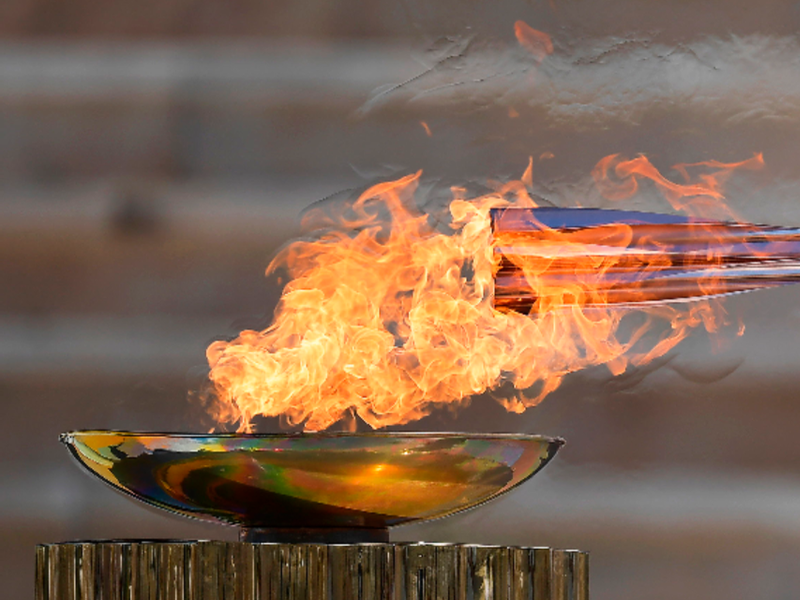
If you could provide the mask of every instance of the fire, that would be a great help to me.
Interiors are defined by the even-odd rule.
[[[553,53],[554,50],[551,38],[548,34],[533,28],[523,21],[519,20],[515,22],[514,30],[516,38],[521,47],[533,55],[537,62],[541,63],[545,57]]]
[[[614,211],[575,211],[562,226],[539,222],[548,219],[547,211],[499,211],[495,220],[495,250],[500,264],[495,276],[495,307],[501,309],[540,315],[577,306],[583,311],[658,304],[658,311],[664,314],[664,303],[696,301],[710,297],[786,284],[797,280],[799,239],[795,229],[753,225],[741,222],[723,202],[722,184],[735,170],[761,168],[764,158],[758,153],[750,159],[734,163],[711,161],[673,166],[687,183],[670,182],[643,156],[627,161],[614,154],[601,159],[592,173],[599,190],[610,200],[628,199],[639,190],[642,179],[652,181],[674,208],[690,214],[689,218]],[[689,308],[689,314],[702,319],[708,329],[714,331],[720,310],[709,310],[708,303],[699,303]],[[681,321],[671,320],[672,329],[681,330],[686,313],[679,313]],[[665,340],[666,346],[674,345],[683,334]],[[726,221],[709,219],[722,214]],[[698,176],[691,173],[702,168]],[[565,217],[561,211],[555,219]]]
[[[721,217],[739,221],[723,201],[722,187],[733,172],[739,169],[758,169],[764,166],[763,155],[759,153],[744,161],[733,163],[725,163],[714,161],[678,164],[672,167],[686,180],[684,184],[671,182],[660,173],[644,155],[630,160],[623,160],[616,153],[601,159],[591,173],[598,188],[605,197],[611,200],[625,200],[631,198],[639,189],[639,180],[643,178],[652,181],[661,191],[673,209],[698,217],[706,218]],[[693,176],[689,170],[703,167],[714,170]]]
[[[233,341],[212,343],[207,352],[214,395],[210,409],[220,424],[238,424],[239,430],[249,430],[255,416],[282,416],[288,423],[319,431],[355,414],[375,429],[424,418],[436,407],[465,405],[469,398],[509,381],[518,391],[515,397],[498,400],[510,411],[523,412],[557,388],[567,374],[595,365],[606,365],[614,375],[663,355],[699,324],[713,331],[721,318],[709,299],[683,306],[647,305],[635,309],[647,318],[631,335],[620,335],[621,320],[633,309],[621,310],[607,302],[608,291],[590,289],[598,272],[611,272],[620,260],[638,260],[643,271],[663,266],[664,254],[628,256],[587,252],[587,239],[545,227],[528,255],[517,259],[527,284],[539,299],[532,317],[497,309],[494,304],[494,279],[503,265],[496,248],[520,240],[492,230],[492,209],[536,207],[529,191],[533,176],[532,160],[521,179],[497,185],[493,193],[470,199],[463,188],[453,188],[449,211],[451,232],[439,232],[413,202],[421,172],[373,186],[334,216],[311,212],[305,220],[320,225],[316,238],[293,241],[269,265],[268,274],[282,267],[290,275],[271,325],[263,331],[244,331]],[[635,194],[643,177],[651,180],[677,208],[697,207],[690,199],[700,199],[701,208],[721,199],[721,182],[732,170],[762,163],[760,155],[739,164],[708,163],[678,166],[685,178],[695,168],[717,171],[679,185],[664,178],[643,156],[627,162],[615,155],[600,160],[593,174],[601,192],[617,201]],[[607,228],[607,247],[621,247],[630,242],[630,228],[621,225]],[[654,341],[644,344],[644,335],[660,321],[664,325]],[[571,276],[562,277],[565,257]]]

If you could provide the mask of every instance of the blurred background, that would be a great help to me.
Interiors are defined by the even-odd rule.
[[[603,155],[644,153],[670,178],[672,164],[704,160],[739,161],[763,151],[767,167],[730,180],[727,199],[746,219],[800,226],[800,40],[800,2],[724,0],[439,0],[151,1],[5,0],[0,5],[0,390],[5,425],[0,443],[0,576],[5,598],[31,597],[35,543],[92,538],[234,538],[234,532],[149,512],[80,472],[56,438],[60,431],[93,428],[205,431],[211,426],[186,394],[202,380],[206,344],[264,320],[279,292],[262,274],[274,250],[297,232],[298,214],[310,202],[378,179],[424,169],[426,177],[441,184],[520,174],[532,155],[537,194],[566,207],[591,200],[590,170]],[[800,287],[733,297],[726,304],[730,326],[717,336],[693,335],[662,361],[612,380],[602,368],[576,376],[535,410],[511,416],[489,399],[479,399],[456,417],[436,415],[415,426],[421,429],[534,432],[566,436],[568,444],[554,463],[528,485],[492,505],[443,521],[396,530],[395,539],[559,546],[591,550],[594,599],[795,599],[800,585],[800,369]],[[519,47],[512,28],[518,18],[553,38],[554,53],[541,59]],[[633,208],[668,209],[645,190]]]

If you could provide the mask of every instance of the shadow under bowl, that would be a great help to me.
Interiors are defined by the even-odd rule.
[[[484,503],[524,482],[546,465],[564,443],[563,439],[521,434],[401,433],[222,434],[189,434],[99,431],[67,432],[60,437],[83,467],[117,489],[148,504],[189,517],[241,527],[245,530],[360,530],[385,531],[390,526],[441,517]]]

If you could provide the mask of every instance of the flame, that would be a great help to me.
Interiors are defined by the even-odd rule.
[[[610,200],[627,200],[638,192],[640,185],[638,180],[642,178],[652,181],[660,190],[673,209],[695,216],[709,218],[717,216],[739,220],[723,202],[722,188],[729,177],[737,169],[758,169],[764,166],[763,154],[759,153],[749,159],[734,163],[724,163],[716,161],[709,161],[674,165],[673,169],[679,172],[685,180],[684,184],[675,183],[665,178],[644,155],[626,161],[617,154],[610,155],[600,160],[592,172],[595,183],[602,194]],[[689,170],[698,167],[707,167],[714,171],[692,176]]]
[[[521,180],[493,183],[495,192],[469,199],[466,189],[455,187],[449,209],[452,232],[442,233],[413,202],[421,172],[373,186],[335,215],[310,212],[305,221],[321,225],[316,238],[293,241],[269,265],[268,274],[281,266],[290,274],[272,323],[265,331],[244,331],[233,341],[212,343],[207,352],[213,389],[212,414],[220,424],[238,424],[240,430],[249,430],[254,416],[283,416],[288,423],[319,431],[356,415],[375,429],[420,419],[437,407],[465,405],[471,396],[491,390],[507,380],[518,390],[514,398],[498,399],[509,411],[522,412],[558,388],[566,374],[595,365],[606,365],[614,375],[663,355],[698,325],[715,331],[724,315],[707,299],[686,306],[648,305],[637,310],[646,317],[630,334],[620,335],[621,320],[632,311],[614,309],[608,303],[608,290],[590,288],[598,272],[609,273],[623,261],[635,261],[643,271],[661,268],[668,260],[663,253],[625,254],[586,252],[598,240],[581,238],[581,233],[542,228],[530,254],[515,258],[528,286],[538,296],[535,318],[495,309],[492,289],[501,264],[495,246],[525,242],[524,236],[492,231],[492,209],[536,207],[529,191],[532,181],[532,159]],[[617,201],[635,194],[643,177],[652,181],[674,206],[691,210],[693,197],[721,199],[721,181],[735,168],[751,168],[762,156],[737,164],[709,163],[679,166],[688,182],[679,185],[664,178],[644,156],[627,161],[614,154],[601,160],[593,172],[599,190]],[[631,228],[621,224],[603,229],[605,248],[622,248],[631,242]],[[693,179],[687,175],[698,166],[717,172]],[[654,331],[655,339],[645,343],[645,334]],[[562,277],[566,263],[571,277]]]
[[[583,307],[602,307],[612,305],[696,298],[751,289],[766,284],[764,278],[759,285],[744,276],[738,280],[730,276],[732,269],[723,274],[722,266],[732,267],[767,253],[771,246],[758,243],[764,233],[755,226],[745,226],[723,202],[722,186],[736,169],[759,169],[764,163],[760,153],[745,161],[733,163],[710,161],[674,166],[686,182],[682,184],[667,180],[644,155],[628,161],[615,154],[602,158],[592,172],[597,187],[606,198],[616,201],[628,199],[639,191],[641,179],[650,180],[673,207],[696,218],[680,224],[645,224],[607,223],[601,226],[555,230],[536,224],[506,219],[495,239],[502,264],[498,270],[496,304],[501,308],[540,312],[577,303]],[[706,219],[721,213],[740,227]],[[694,177],[690,171],[698,168],[708,169]],[[676,270],[683,270],[682,276],[676,276]]]
[[[519,20],[514,23],[514,32],[517,40],[521,47],[533,55],[537,62],[541,63],[545,57],[553,53],[554,48],[550,36],[543,32],[533,28],[523,21]]]

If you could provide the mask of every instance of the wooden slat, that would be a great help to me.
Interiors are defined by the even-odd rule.
[[[586,553],[576,551],[477,545],[405,543],[401,544],[255,544],[244,542],[140,542],[132,541],[42,545],[37,547],[36,600],[588,600],[588,565]]]

